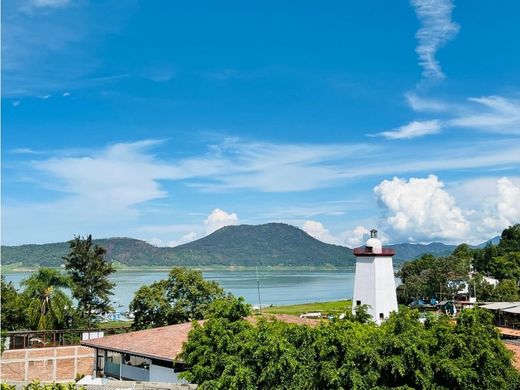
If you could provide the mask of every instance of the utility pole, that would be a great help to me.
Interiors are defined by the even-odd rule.
[[[260,286],[258,272],[258,268],[256,265],[256,273],[257,287],[258,293],[259,309],[261,315],[262,313],[261,301],[260,292]]]

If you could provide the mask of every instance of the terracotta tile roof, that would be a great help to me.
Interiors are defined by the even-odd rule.
[[[110,350],[118,352],[128,353],[146,357],[170,361],[179,355],[182,350],[183,343],[187,340],[188,334],[192,327],[192,323],[182,323],[168,326],[108,336],[100,338],[81,341],[82,345],[90,347]],[[274,318],[289,323],[310,325],[313,326],[318,324],[321,320],[302,318],[290,315],[265,315],[266,318]],[[247,320],[253,324],[257,321],[257,317],[248,317]],[[199,321],[200,324],[205,321]]]
[[[133,354],[145,357],[171,361],[181,352],[183,343],[187,340],[188,334],[192,327],[191,322],[162,327],[131,332],[123,334],[113,335],[95,339],[81,341],[81,345],[92,347]]]
[[[520,370],[520,345],[516,344],[506,343],[505,345],[507,349],[508,349],[513,352],[513,364],[517,370]]]

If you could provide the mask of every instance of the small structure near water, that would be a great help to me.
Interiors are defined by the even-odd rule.
[[[379,324],[386,319],[387,319],[392,311],[398,312],[397,299],[392,257],[395,251],[391,248],[384,248],[381,241],[377,237],[377,230],[373,229],[371,232],[371,237],[363,247],[355,248],[353,252],[356,257],[356,264],[353,303],[352,307],[354,314],[357,307],[364,305],[368,305],[368,312],[372,317],[375,322]]]

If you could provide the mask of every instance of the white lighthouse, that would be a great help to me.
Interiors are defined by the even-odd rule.
[[[377,237],[377,230],[371,230],[371,237],[363,247],[355,248],[353,252],[356,257],[356,263],[355,278],[353,300],[353,312],[358,305],[368,305],[368,312],[373,318],[376,323],[380,324],[383,320],[387,319],[392,311],[398,311],[396,291],[392,258],[394,251],[392,248],[384,248],[381,242]]]

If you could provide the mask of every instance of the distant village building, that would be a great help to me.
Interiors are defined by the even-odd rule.
[[[356,308],[362,305],[368,305],[368,312],[374,320],[378,324],[387,319],[392,311],[398,312],[397,298],[392,257],[395,251],[391,248],[384,248],[381,241],[377,237],[377,230],[373,229],[371,232],[371,237],[363,247],[355,248],[353,252],[356,257],[356,263],[355,278],[353,300],[353,312],[355,312]]]

